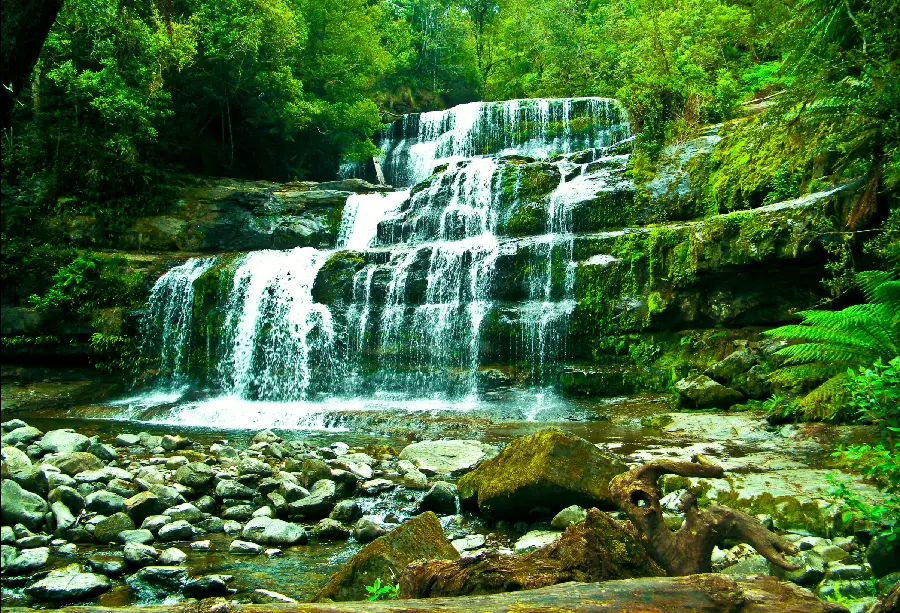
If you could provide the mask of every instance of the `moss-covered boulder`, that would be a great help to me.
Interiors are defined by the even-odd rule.
[[[332,576],[328,583],[314,596],[313,601],[331,600],[336,601],[365,600],[366,595],[365,586],[373,584],[376,579],[388,584],[393,576],[398,576],[412,562],[420,560],[457,560],[460,554],[445,537],[436,515],[431,512],[426,512],[402,524],[387,534],[371,542],[354,556],[341,571]]]
[[[513,441],[494,458],[484,463],[459,481],[460,496],[465,501],[476,500],[480,511],[491,516],[515,519],[532,516],[537,509],[551,516],[569,505],[614,507],[609,491],[609,480],[628,469],[617,457],[602,452],[595,446],[587,441],[556,428],[549,428]]]
[[[409,566],[400,579],[401,598],[427,598],[487,594],[538,588],[569,581],[593,582],[647,576],[663,576],[664,572],[650,557],[632,527],[626,522],[618,522],[597,509],[590,509],[583,520],[570,525],[558,540],[526,555],[510,556],[496,553],[458,561],[430,561]]]

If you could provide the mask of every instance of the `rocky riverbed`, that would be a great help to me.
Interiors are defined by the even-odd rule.
[[[521,436],[537,437],[547,424],[524,422],[497,423],[478,431],[478,439],[429,440],[276,430],[237,433],[215,428],[188,430],[124,422],[48,419],[46,415],[30,421],[11,419],[3,422],[2,547],[4,606],[91,603],[113,606],[160,604],[218,596],[241,602],[286,602],[341,595],[339,599],[361,599],[374,578],[394,583],[391,573],[417,558],[478,560],[488,556],[521,556],[554,546],[565,529],[584,520],[587,508],[597,505],[613,518],[622,517],[597,488],[597,471],[576,479],[583,466],[536,464],[537,477],[498,486],[484,474],[516,474],[516,466],[496,465],[511,452],[491,460]],[[561,434],[547,458],[569,445],[587,445],[591,463],[613,473],[657,457],[686,459],[701,452],[730,470],[729,478],[698,483],[704,497],[749,511],[798,546],[800,570],[780,575],[831,600],[851,600],[852,610],[865,611],[878,593],[897,580],[896,546],[871,538],[865,527],[844,525],[826,493],[827,449],[837,440],[865,438],[865,429],[794,425],[769,427],[758,413],[667,413],[666,403],[640,402],[636,411],[619,410],[635,400],[621,400],[619,404],[597,403],[595,421],[563,424],[573,434]],[[713,553],[713,570],[733,575],[772,574],[774,568],[747,545],[736,544]],[[670,477],[664,502],[668,523],[680,524],[678,501],[690,483]],[[876,490],[857,482],[863,500],[876,500]],[[548,486],[553,474],[566,474],[556,488]],[[376,556],[365,544],[378,540]]]

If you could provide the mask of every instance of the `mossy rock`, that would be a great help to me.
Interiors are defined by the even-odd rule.
[[[350,302],[353,298],[353,282],[355,273],[361,269],[365,263],[364,255],[355,251],[340,251],[333,254],[320,269],[316,277],[312,290],[312,296],[314,301],[324,304],[332,304],[343,301]]]
[[[493,458],[462,478],[458,485],[462,500],[477,500],[479,509],[489,516],[515,519],[527,517],[535,508],[544,508],[553,513],[572,505],[587,507],[613,508],[615,504],[610,495],[609,480],[628,469],[617,457],[602,452],[586,440],[569,434],[558,428],[549,428],[530,435],[516,439]]]
[[[445,537],[440,523],[434,513],[426,512],[402,524],[387,534],[371,542],[350,559],[344,568],[331,577],[327,584],[314,596],[313,601],[318,602],[328,599],[335,601],[365,600],[366,595],[365,587],[374,583],[377,578],[387,584],[412,562],[418,560],[457,560],[460,554]]]

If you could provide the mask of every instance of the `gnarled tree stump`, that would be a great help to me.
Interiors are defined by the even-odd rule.
[[[609,486],[612,495],[639,533],[647,551],[670,576],[681,576],[710,572],[712,551],[716,545],[727,539],[734,539],[749,544],[760,554],[777,566],[793,571],[798,567],[784,558],[783,553],[797,553],[793,545],[767,529],[750,515],[727,507],[713,505],[701,511],[696,505],[696,493],[692,492],[683,500],[681,509],[685,514],[685,521],[678,531],[672,532],[664,521],[657,481],[663,474],[671,474],[688,477],[722,478],[725,470],[700,456],[695,456],[692,462],[674,461],[654,461],[633,469],[614,478]]]

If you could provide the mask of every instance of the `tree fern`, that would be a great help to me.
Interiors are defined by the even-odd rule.
[[[865,303],[849,307],[839,311],[807,311],[800,313],[803,319],[802,323],[783,326],[769,331],[769,335],[796,342],[775,352],[782,359],[782,367],[772,374],[772,381],[779,383],[790,383],[800,380],[816,380],[820,385],[802,399],[799,406],[810,419],[834,419],[840,415],[839,404],[848,370],[875,363],[880,358],[885,364],[900,354],[900,281],[896,272],[873,271],[859,274],[859,283],[867,299]]]

